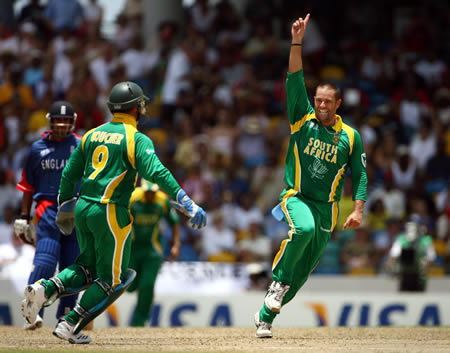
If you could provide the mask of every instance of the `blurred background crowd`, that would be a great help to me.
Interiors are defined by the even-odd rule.
[[[159,23],[156,35],[149,37],[143,31],[143,1],[127,0],[115,21],[115,32],[107,36],[101,31],[103,8],[96,0],[30,0],[14,12],[12,2],[2,2],[0,8],[0,243],[3,248],[0,263],[12,260],[20,253],[20,246],[13,236],[13,220],[20,212],[21,192],[16,189],[29,145],[49,126],[45,116],[51,103],[59,98],[71,101],[77,113],[76,130],[79,135],[111,118],[106,106],[106,99],[112,86],[119,81],[131,80],[141,85],[152,100],[147,117],[139,122],[139,128],[152,139],[162,162],[171,170],[187,193],[208,212],[208,225],[203,231],[195,231],[183,225],[180,261],[223,261],[270,264],[288,230],[286,224],[275,221],[270,212],[283,188],[284,158],[290,131],[287,121],[285,83],[290,45],[290,28],[293,20],[311,13],[303,49],[306,86],[311,97],[319,81],[330,80],[343,89],[343,103],[338,112],[345,122],[361,132],[367,155],[368,192],[364,222],[358,230],[342,230],[342,224],[352,208],[351,178],[347,177],[340,207],[340,221],[315,273],[338,274],[373,274],[385,272],[393,242],[404,230],[405,221],[412,217],[426,227],[426,233],[432,236],[436,256],[433,264],[434,274],[450,273],[450,246],[449,239],[450,201],[449,192],[450,162],[450,3],[438,0],[418,1],[330,1],[246,0],[239,7],[231,0],[197,0],[183,7],[183,22],[165,21]]]

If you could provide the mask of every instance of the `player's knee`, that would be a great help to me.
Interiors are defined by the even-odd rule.
[[[50,264],[56,264],[58,260],[60,252],[60,244],[57,240],[50,238],[42,238],[37,242],[35,256],[35,261],[38,260],[42,263]]]
[[[45,266],[53,268],[56,268],[57,262],[57,257],[53,254],[42,252],[36,252],[35,255],[34,260],[33,262],[35,266]]]

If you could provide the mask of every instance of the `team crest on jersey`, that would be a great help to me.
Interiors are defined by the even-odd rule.
[[[311,178],[323,179],[328,170],[328,168],[322,163],[321,163],[319,159],[315,159],[313,164],[311,165],[309,165],[308,170],[310,172],[311,176]]]
[[[334,134],[333,141],[335,144],[338,144],[340,140],[340,133],[338,132]]]

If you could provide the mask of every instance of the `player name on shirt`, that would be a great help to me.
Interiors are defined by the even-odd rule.
[[[313,137],[312,136],[309,140],[308,144],[302,152],[311,156],[313,155],[317,158],[324,160],[324,159],[328,162],[336,164],[337,158],[338,146],[327,143]]]
[[[113,144],[120,145],[121,141],[124,137],[124,135],[120,133],[113,133],[102,131],[96,131],[92,133],[91,140],[93,142],[97,142],[109,144]]]
[[[68,159],[58,159],[51,158],[47,159],[42,159],[41,162],[41,166],[42,170],[46,170],[50,169],[51,170],[59,170],[64,169],[64,168],[68,161]]]

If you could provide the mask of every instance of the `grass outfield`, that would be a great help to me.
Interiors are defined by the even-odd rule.
[[[273,339],[258,339],[254,337],[255,332],[254,328],[192,328],[188,327],[178,328],[103,328],[84,332],[91,336],[92,342],[88,345],[74,345],[58,339],[51,334],[52,328],[46,327],[29,333],[18,327],[0,326],[0,353],[11,352],[19,353],[56,352],[64,353],[81,351],[97,353],[142,352],[177,352],[181,353],[196,352],[247,352],[252,353],[271,352],[282,353],[286,352],[337,353],[392,353],[396,352],[421,353],[450,353],[450,327],[381,327],[349,328],[345,327],[333,328],[324,327],[312,328],[273,328]]]

